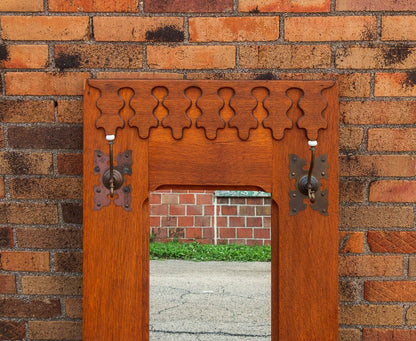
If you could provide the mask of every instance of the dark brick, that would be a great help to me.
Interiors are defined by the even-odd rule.
[[[78,178],[43,178],[39,179],[15,178],[10,180],[11,192],[12,198],[21,199],[81,199],[82,195],[82,181]]]
[[[25,317],[30,318],[47,318],[56,317],[61,315],[61,310],[60,301],[57,299],[34,299],[28,301],[16,298],[4,298],[0,300],[0,315],[4,317],[14,317],[21,318]]]
[[[364,188],[365,184],[364,182],[360,180],[355,180],[357,181],[340,181],[339,186],[339,200],[342,202],[362,202],[364,198]]]
[[[83,159],[82,154],[59,154],[58,157],[58,170],[59,174],[76,175],[82,175],[83,167]]]
[[[13,240],[12,229],[9,227],[0,227],[0,247],[12,247],[13,245]]]
[[[232,11],[234,1],[230,0],[168,0],[144,0],[144,11],[147,12],[228,12]]]
[[[0,100],[0,122],[20,123],[29,122],[27,123],[36,122],[54,122],[54,105],[53,101],[38,101],[28,100],[24,101],[20,100]]]
[[[142,46],[138,45],[108,44],[103,45],[57,45],[55,48],[55,62],[57,67],[61,69],[74,68],[114,68],[137,69],[142,68]]]
[[[3,148],[5,146],[4,141],[4,132],[3,127],[0,127],[0,148]]]
[[[20,340],[24,339],[25,335],[25,326],[24,322],[18,322],[0,321],[0,340]]]
[[[53,171],[53,161],[51,153],[35,153],[13,152],[0,152],[0,173],[3,174],[21,175],[46,174],[51,174]]]
[[[75,224],[82,224],[83,220],[83,210],[82,205],[76,204],[68,203],[66,204],[62,204],[63,221],[66,223]]]
[[[339,286],[339,297],[341,301],[354,301],[358,298],[357,297],[359,291],[359,288],[357,282],[353,281],[340,281]]]
[[[10,127],[8,131],[8,135],[10,147],[15,148],[56,149],[75,149],[79,150],[82,149],[82,127],[70,127],[53,126],[49,127]]]
[[[184,238],[185,236],[184,228],[169,228],[169,237],[172,238]]]
[[[52,204],[41,204],[19,203],[0,203],[0,223],[3,224],[56,224],[58,221],[58,217],[57,206]]]
[[[20,228],[16,230],[17,242],[20,247],[50,249],[75,249],[82,248],[82,229],[60,228]]]
[[[76,272],[81,273],[82,271],[83,256],[81,252],[77,252],[71,253],[68,252],[64,253],[56,253],[55,258],[56,270],[60,272]]]

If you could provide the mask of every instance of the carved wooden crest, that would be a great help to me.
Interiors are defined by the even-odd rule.
[[[183,138],[186,130],[195,127],[202,130],[208,140],[215,140],[220,130],[230,128],[236,130],[238,138],[244,141],[249,139],[251,131],[257,129],[260,125],[270,130],[273,139],[280,140],[284,137],[285,130],[292,128],[294,123],[300,128],[305,129],[308,140],[318,140],[319,129],[326,129],[328,121],[321,115],[327,106],[327,101],[322,95],[323,90],[331,87],[335,84],[330,81],[293,82],[267,81],[222,81],[220,85],[215,81],[181,81],[167,80],[131,82],[108,81],[108,82],[89,80],[87,84],[100,90],[101,95],[96,104],[101,113],[100,117],[96,121],[96,127],[105,129],[105,135],[115,135],[118,128],[122,128],[126,123],[119,114],[120,110],[127,105],[132,109],[133,114],[128,121],[129,126],[137,128],[139,138],[148,139],[153,129],[164,128],[170,129],[174,139],[179,140]],[[289,119],[287,113],[292,106],[297,106],[303,114],[296,123]],[[132,90],[133,95],[127,104],[118,94],[120,90],[127,87]],[[288,94],[290,89],[297,89],[301,92],[301,96],[296,103]],[[192,120],[188,113],[191,109],[199,111],[199,117]],[[166,112],[163,117],[158,118],[156,112]],[[260,121],[257,113],[263,113],[264,118]]]

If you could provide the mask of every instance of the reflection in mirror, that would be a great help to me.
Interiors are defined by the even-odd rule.
[[[204,261],[169,259],[150,260],[150,321],[149,330],[150,340],[234,340],[271,340],[271,265],[270,261],[271,227],[271,207],[269,194],[262,192],[245,191],[159,190],[150,194],[150,228],[151,258],[162,257],[164,253],[170,252],[178,257],[186,253],[205,260],[210,252],[215,258],[220,254],[226,257],[233,253],[232,260],[246,255],[262,261]],[[244,245],[250,246],[247,253],[242,249]],[[186,244],[186,249],[180,248],[178,244]],[[223,245],[231,245],[226,250]],[[210,247],[208,251],[203,245]]]

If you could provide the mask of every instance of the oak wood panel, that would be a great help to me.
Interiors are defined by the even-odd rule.
[[[83,322],[83,340],[148,340],[148,292],[149,288],[148,249],[149,237],[147,167],[148,141],[132,137],[134,130],[118,129],[114,151],[115,155],[128,149],[133,149],[132,176],[125,179],[133,188],[132,195],[131,212],[126,211],[112,204],[98,211],[93,211],[93,186],[98,184],[98,178],[93,175],[93,160],[95,148],[108,153],[104,130],[95,130],[95,121],[100,114],[94,104],[100,92],[93,88],[86,86],[84,98],[84,206],[84,252],[83,307],[84,311]],[[124,110],[121,115],[126,120],[130,114]]]
[[[256,188],[272,192],[272,340],[337,340],[338,273],[337,252],[338,208],[338,119],[337,86],[332,82],[243,81],[141,81],[129,80],[109,81],[90,80],[85,91],[84,112],[84,340],[148,340],[148,334],[148,191],[158,188],[174,187],[187,188]],[[119,117],[134,128],[117,129],[120,119],[105,121],[106,131],[117,131],[114,154],[129,149],[133,150],[132,176],[125,179],[132,187],[132,211],[128,212],[112,204],[98,211],[92,211],[93,185],[99,181],[93,174],[93,155],[95,148],[107,152],[104,129],[96,129],[96,122],[110,108],[100,106],[106,103],[98,89],[110,89],[119,93],[119,100],[110,94],[109,106],[113,108],[124,103]],[[318,137],[317,155],[328,153],[329,179],[322,182],[323,187],[329,189],[329,218],[308,208],[294,216],[289,215],[289,190],[294,189],[294,181],[289,181],[289,153],[310,160],[307,139]],[[136,115],[141,112],[137,108],[145,98],[140,89],[145,89],[152,97],[144,108],[154,107],[149,123]],[[230,120],[241,115],[240,104],[245,108],[244,115],[251,119],[236,120],[235,127],[230,128]],[[236,91],[255,95],[236,102]],[[179,118],[165,125],[161,124],[170,113]],[[170,87],[175,87],[174,96],[168,100]],[[188,102],[176,104],[173,98]],[[222,128],[221,119],[228,125]],[[209,94],[208,98],[203,98],[203,93]],[[177,89],[183,89],[183,96]],[[254,127],[254,120],[260,123]]]

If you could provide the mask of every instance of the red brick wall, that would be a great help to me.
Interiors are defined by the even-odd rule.
[[[185,191],[181,192],[170,190],[161,190],[150,194],[150,231],[153,240],[165,242],[175,240],[182,242],[197,242],[207,244],[235,244],[258,245],[270,245],[271,239],[271,205],[270,198],[254,197],[229,197],[217,196],[213,191]]]
[[[415,208],[416,140],[416,74],[414,69],[416,57],[416,2],[401,0],[265,0],[261,1],[247,0],[143,0],[72,0],[0,0],[0,277],[0,340],[81,339],[82,219],[81,215],[82,85],[86,78],[129,77],[251,79],[337,79],[340,84],[340,184],[341,188],[340,231],[340,327],[342,340],[416,340],[416,256]]]

